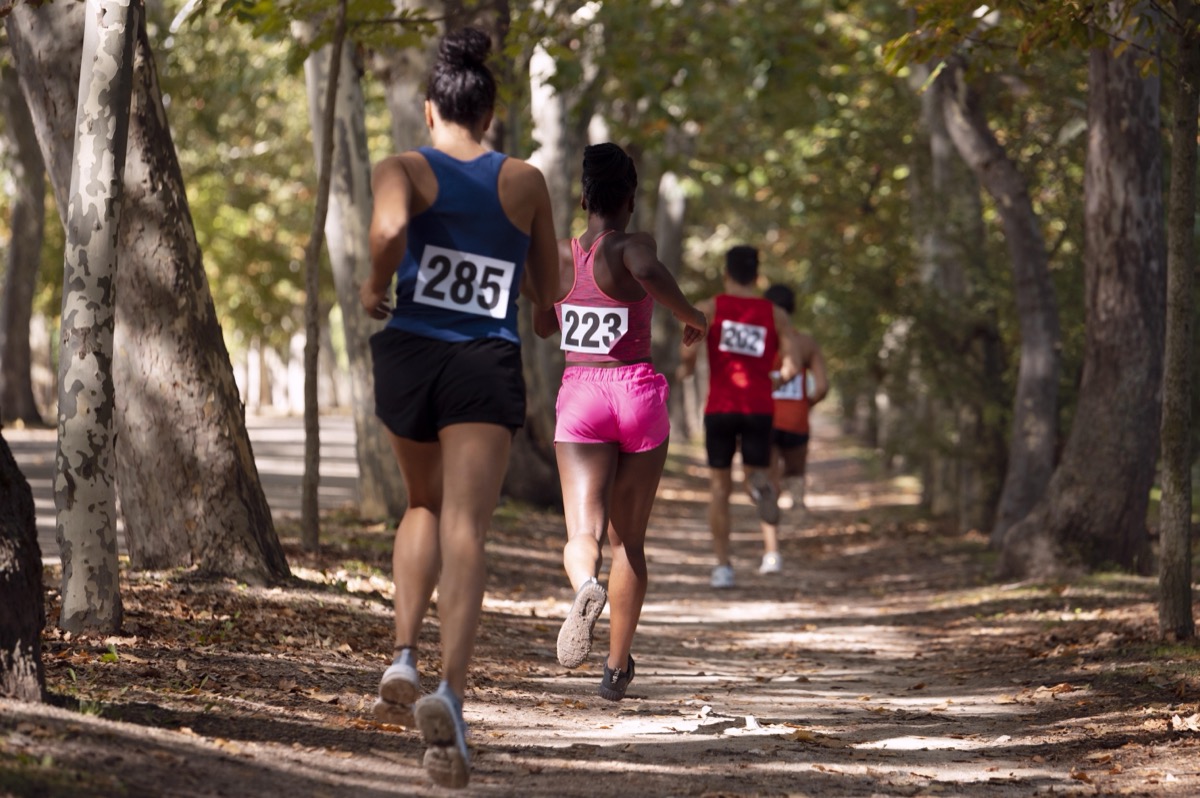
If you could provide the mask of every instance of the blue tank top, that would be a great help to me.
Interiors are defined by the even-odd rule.
[[[501,204],[498,193],[498,175],[506,155],[491,151],[471,161],[461,161],[431,147],[421,147],[418,151],[427,159],[437,180],[437,196],[430,207],[410,220],[407,236],[407,249],[396,275],[395,310],[387,326],[421,336],[452,342],[483,338],[501,338],[519,344],[517,329],[517,301],[530,238],[511,223]]]

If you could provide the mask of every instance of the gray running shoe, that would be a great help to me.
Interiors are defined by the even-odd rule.
[[[420,684],[418,670],[407,660],[398,657],[385,671],[381,679],[378,697],[373,707],[373,714],[381,722],[409,727],[413,726],[413,704],[420,696]]]
[[[466,742],[467,728],[462,716],[461,703],[444,682],[436,692],[421,698],[414,707],[416,721],[427,747],[424,755],[423,766],[435,784],[450,788],[462,788],[467,786],[470,776],[470,757]]]
[[[618,701],[624,698],[629,684],[634,679],[634,660],[630,654],[626,669],[613,671],[605,661],[603,677],[598,690],[599,696],[610,701]]]
[[[584,662],[591,650],[594,627],[607,601],[606,589],[593,578],[581,586],[562,626],[557,641],[557,660],[563,667],[575,668]]]
[[[759,472],[755,472],[749,482],[749,493],[756,505],[760,519],[767,524],[777,525],[780,519],[779,498],[778,493],[766,474]]]
[[[723,589],[735,587],[735,578],[733,568],[729,565],[718,565],[713,570],[711,576],[711,587],[718,589]]]

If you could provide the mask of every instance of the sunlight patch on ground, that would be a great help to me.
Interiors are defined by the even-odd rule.
[[[914,751],[929,750],[974,750],[989,747],[989,743],[973,741],[959,738],[911,736],[903,736],[852,746],[859,749],[900,750]]]
[[[898,489],[897,491],[854,495],[849,494],[827,495],[808,493],[805,500],[806,505],[813,510],[840,511],[855,511],[881,507],[908,506],[916,506],[920,504],[920,495]]]

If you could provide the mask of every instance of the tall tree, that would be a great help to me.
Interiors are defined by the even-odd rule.
[[[318,176],[316,202],[309,243],[305,251],[305,284],[304,409],[305,451],[301,501],[302,521],[302,541],[306,549],[313,551],[319,547],[319,511],[317,498],[319,481],[318,359],[320,340],[319,285],[320,256],[324,243],[325,227],[329,209],[332,163],[335,145],[334,132],[338,90],[347,25],[347,0],[338,1],[332,42],[327,55],[329,67],[325,85],[319,135],[314,135],[314,141],[320,143],[317,154]]]
[[[57,511],[57,537],[63,565],[60,627],[68,631],[96,630],[112,632],[119,629],[122,621],[113,478],[113,427],[114,395],[112,370],[115,309],[114,290],[132,88],[133,54],[140,9],[129,0],[87,0],[74,140],[75,162],[71,173],[60,348],[57,461],[54,492]]]
[[[284,579],[289,572],[255,466],[238,390],[211,297],[160,92],[153,57],[143,24],[138,31],[134,68],[134,89],[119,247],[121,268],[117,274],[114,372],[117,485],[132,565],[139,568],[196,567],[200,572],[225,575],[257,583]],[[61,134],[73,120],[83,29],[82,5],[21,5],[14,8],[5,24],[59,208],[65,207],[70,175],[71,145]]]
[[[38,544],[34,504],[30,486],[20,471],[7,443],[0,433],[0,605],[6,609],[0,616],[0,695],[34,702],[42,700],[44,677],[40,641],[45,622],[40,548]]]
[[[1109,564],[1146,571],[1149,567],[1146,514],[1158,450],[1166,272],[1161,175],[1159,77],[1142,75],[1141,61],[1155,50],[1154,10],[1144,3],[1137,13],[1103,19],[1111,38],[1091,50],[1089,58],[1085,231],[1086,337],[1078,404],[1070,436],[1043,499],[1026,518],[1009,529],[1003,544],[1002,568],[1012,575],[1045,575],[1070,566],[1094,567]],[[1120,4],[1108,4],[1111,15]]]
[[[554,395],[562,374],[563,360],[555,339],[543,340],[532,334],[532,314],[528,303],[522,303],[519,322],[523,340],[522,355],[528,398],[526,423],[514,443],[511,466],[505,478],[505,494],[544,504],[555,502],[558,491],[558,479],[553,452],[554,421]],[[529,62],[530,112],[535,148],[528,158],[545,176],[552,204],[556,235],[560,238],[569,235],[572,213],[569,154],[573,151],[568,135],[568,96],[554,87],[555,58],[540,42],[534,49]]]
[[[372,210],[369,154],[367,150],[366,113],[359,68],[352,48],[343,46],[332,129],[334,137],[325,234],[345,339],[355,434],[358,477],[359,512],[366,517],[399,516],[405,508],[404,486],[387,436],[382,434],[374,410],[373,374],[368,339],[382,326],[362,312],[357,289],[370,270],[368,234]],[[319,160],[323,152],[327,97],[329,93],[331,44],[312,53],[304,62],[314,151]],[[297,30],[302,41],[310,41],[313,32],[306,25]]]
[[[1060,366],[1059,318],[1055,293],[1048,266],[1048,253],[1041,227],[1030,196],[1027,181],[993,133],[982,106],[980,93],[966,81],[966,59],[957,55],[948,59],[939,83],[947,129],[960,154],[994,200],[1005,231],[1021,333],[1018,374],[1007,466],[992,533],[993,544],[999,547],[1008,528],[1025,516],[1036,504],[1053,471],[1057,439],[1058,385]]]
[[[34,292],[44,234],[45,204],[45,170],[31,117],[20,90],[18,74],[10,64],[0,62],[0,114],[3,118],[2,134],[7,142],[0,150],[10,154],[7,165],[15,191],[11,200],[10,227],[12,232],[9,244],[3,286],[0,290],[0,407],[5,421],[19,420],[26,424],[39,425],[44,423],[36,403],[33,390],[30,336]]]
[[[1159,624],[1160,633],[1169,638],[1188,639],[1195,634],[1192,601],[1191,523],[1192,509],[1192,402],[1195,373],[1193,344],[1197,144],[1197,117],[1200,112],[1200,7],[1192,0],[1175,0],[1176,51],[1168,219],[1167,294],[1162,431],[1162,481]]]

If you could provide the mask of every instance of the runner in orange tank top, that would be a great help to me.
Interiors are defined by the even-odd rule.
[[[780,508],[804,507],[806,465],[810,435],[810,409],[827,396],[828,384],[825,361],[819,345],[811,335],[790,327],[784,334],[792,337],[801,372],[787,382],[778,385],[773,394],[774,408],[771,477],[780,498]],[[764,293],[764,297],[785,311],[790,318],[795,312],[795,295],[791,288],[782,284],[773,284]]]
[[[713,588],[732,588],[736,583],[730,555],[730,510],[733,458],[740,448],[747,492],[757,507],[764,544],[761,573],[779,571],[778,530],[778,494],[769,477],[773,407],[771,371],[778,352],[784,380],[797,374],[790,336],[782,335],[791,326],[784,311],[758,295],[758,251],[742,244],[727,251],[723,293],[696,304],[710,320],[706,346],[709,368],[709,385],[704,417],[706,450],[710,474],[709,524],[717,563],[710,576]],[[684,343],[678,375],[682,379],[693,375],[700,347]]]

